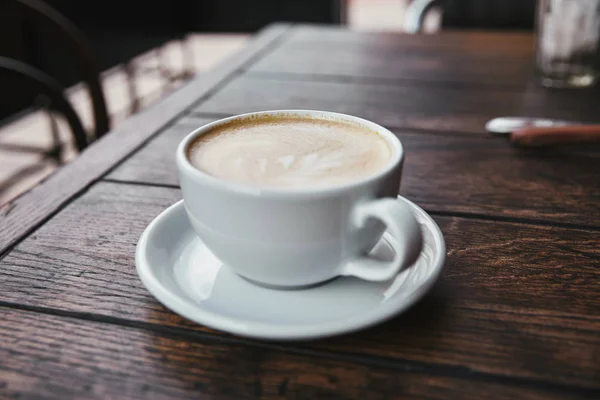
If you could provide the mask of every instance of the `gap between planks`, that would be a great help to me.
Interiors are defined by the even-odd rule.
[[[269,80],[276,80],[302,82],[345,83],[350,83],[368,85],[374,85],[406,87],[410,87],[415,86],[426,87],[463,88],[464,87],[480,89],[487,92],[491,89],[496,91],[513,92],[523,92],[523,84],[503,84],[495,83],[441,80],[436,80],[413,78],[386,78],[338,74],[316,73],[286,72],[264,71],[257,71],[250,69],[241,70],[247,77]]]

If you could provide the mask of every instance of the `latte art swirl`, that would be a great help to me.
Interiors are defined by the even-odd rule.
[[[280,188],[316,187],[340,184],[360,179],[373,174],[388,165],[391,157],[391,149],[385,140],[377,133],[349,123],[297,117],[272,117],[247,121],[238,121],[218,127],[198,138],[189,148],[188,155],[192,165],[208,174],[226,180],[261,187]]]

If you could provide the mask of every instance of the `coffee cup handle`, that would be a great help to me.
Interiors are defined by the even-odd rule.
[[[383,261],[367,256],[351,260],[342,267],[341,275],[352,276],[371,281],[383,281],[391,279],[401,271],[414,263],[420,254],[422,246],[422,236],[420,227],[408,203],[390,198],[385,198],[361,203],[356,207],[352,216],[354,225],[358,227],[363,226],[367,219],[372,218],[382,221],[395,239],[390,245],[395,253],[393,261]]]

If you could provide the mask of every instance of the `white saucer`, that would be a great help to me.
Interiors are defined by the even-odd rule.
[[[407,309],[425,294],[437,279],[443,267],[446,253],[442,233],[428,214],[408,200],[399,197],[398,201],[405,201],[412,206],[423,231],[424,245],[422,253],[414,265],[387,282],[370,282],[348,277],[338,278],[323,285],[301,290],[279,290],[260,287],[238,276],[216,258],[195,234],[188,221],[182,201],[172,205],[151,222],[142,235],[136,248],[136,263],[138,274],[146,287],[162,304],[182,316],[205,326],[239,335],[257,338],[287,340],[320,338],[365,328],[390,318]],[[393,254],[388,242],[394,239],[386,233],[373,251],[373,255],[384,258],[392,258]]]

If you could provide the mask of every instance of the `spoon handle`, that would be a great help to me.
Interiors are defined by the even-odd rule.
[[[559,144],[581,143],[600,142],[600,125],[571,125],[569,126],[547,127],[534,127],[518,129],[512,132],[510,136],[511,142],[522,147],[538,147]]]

